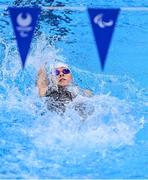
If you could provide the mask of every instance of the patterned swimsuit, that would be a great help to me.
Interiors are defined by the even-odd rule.
[[[57,90],[52,90],[54,89],[48,88],[48,89],[45,96],[48,97],[47,102],[47,107],[50,111],[54,112],[53,111],[60,113],[64,113],[66,109],[65,105],[66,107],[66,103],[67,105],[70,101],[71,103],[74,97],[73,94],[66,89],[66,88],[59,86]]]

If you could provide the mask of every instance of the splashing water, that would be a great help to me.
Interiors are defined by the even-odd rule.
[[[28,59],[27,65],[24,71],[21,70],[21,65],[16,54],[17,54],[13,44],[9,45],[1,41],[1,47],[3,51],[1,63],[0,100],[0,125],[1,129],[0,136],[0,152],[1,158],[0,177],[5,178],[9,177],[14,178],[55,178],[72,177],[77,178],[92,177],[107,177],[108,173],[113,171],[113,166],[109,167],[102,175],[102,170],[99,165],[102,160],[108,164],[112,163],[109,154],[113,154],[113,157],[117,158],[113,151],[135,146],[137,133],[144,127],[144,123],[147,123],[147,99],[146,90],[138,88],[133,80],[128,77],[119,77],[111,75],[98,75],[77,68],[73,66],[70,68],[73,70],[75,81],[85,88],[91,83],[91,88],[95,95],[91,98],[79,96],[69,105],[64,115],[60,116],[47,110],[44,102],[44,98],[40,99],[35,84],[38,69],[48,60],[48,67],[57,57],[66,61],[63,57],[58,55],[59,51],[47,43],[46,39],[42,37],[34,45],[33,51]],[[84,103],[86,109],[85,118],[72,108],[78,103]],[[122,155],[116,152],[119,156],[118,160],[121,164]],[[118,167],[119,175],[123,172]],[[109,157],[110,161],[106,162]]]
[[[73,63],[71,59],[66,59],[63,55],[65,51],[74,53],[76,61],[78,56],[89,61],[88,52],[93,60],[91,55],[96,53],[92,50],[92,41],[86,38],[91,35],[86,23],[86,16],[81,14],[74,16],[75,12],[68,11],[60,13],[46,11],[42,12],[41,20],[33,43],[32,44],[30,55],[27,60],[25,69],[21,70],[21,64],[11,31],[8,27],[9,23],[7,11],[1,11],[0,37],[0,133],[0,179],[18,178],[22,179],[67,178],[99,178],[103,179],[110,178],[134,178],[139,179],[148,178],[148,170],[147,166],[148,162],[147,154],[148,145],[147,141],[148,137],[148,128],[147,124],[148,116],[148,97],[146,88],[140,88],[136,81],[129,76],[118,76],[110,74],[97,74],[91,71],[84,70],[79,64]],[[64,115],[60,116],[47,110],[44,98],[39,98],[37,89],[35,85],[38,69],[46,63],[47,70],[57,57],[70,65],[74,78],[75,82],[84,89],[90,88],[95,95],[91,98],[79,96],[69,105]],[[123,60],[128,57],[123,54],[122,49],[127,49],[129,59],[133,58],[133,54],[130,54],[131,44],[134,44],[134,54],[136,50],[138,59],[142,48],[144,53],[147,49],[146,46],[147,42],[145,37],[146,31],[147,18],[140,19],[136,14],[128,14],[128,18],[122,13],[119,29],[120,36],[116,36],[117,40],[117,49],[120,45],[119,52],[119,59],[123,55]],[[55,1],[45,2],[37,1],[18,1],[12,2],[7,1],[9,5],[18,5],[16,6],[39,4],[45,6],[56,5],[69,5],[69,0],[62,3]],[[104,7],[105,3],[108,7],[117,6],[136,5],[135,1],[127,2],[113,2],[107,1],[103,2],[95,1],[90,3],[81,1],[81,5],[97,6]],[[86,113],[82,115],[73,108],[82,102],[85,105]],[[67,51],[66,47],[59,49],[55,45],[61,39],[65,40],[61,46],[66,43],[71,51]],[[80,2],[71,1],[71,5],[78,6]],[[118,55],[115,51],[115,63],[118,63]],[[77,53],[78,49],[85,49],[87,55],[81,50]],[[132,33],[137,26],[138,33]],[[78,28],[79,24],[81,24],[82,31]],[[137,37],[142,40],[137,42]],[[142,5],[138,2],[137,7]],[[88,47],[84,46],[87,41]],[[42,35],[43,30],[46,35]],[[76,28],[73,32],[72,27]],[[147,4],[145,0],[143,5]],[[85,39],[81,39],[82,35]],[[72,45],[76,42],[76,46]],[[138,26],[138,21],[141,22]],[[129,42],[129,47],[126,43]],[[122,30],[125,28],[127,31]]]

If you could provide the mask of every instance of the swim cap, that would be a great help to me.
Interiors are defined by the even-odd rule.
[[[55,75],[55,70],[58,68],[62,67],[66,68],[70,70],[69,66],[65,63],[63,62],[55,62],[55,63],[50,65],[50,74]]]
[[[50,81],[51,81],[53,85],[57,87],[57,81],[55,71],[56,69],[62,67],[66,68],[70,70],[69,66],[65,63],[63,62],[58,61],[58,62],[53,63],[55,64],[50,64]]]
[[[62,62],[58,62],[54,64],[54,68],[56,68],[54,69],[62,67],[67,68],[69,69],[68,65]]]

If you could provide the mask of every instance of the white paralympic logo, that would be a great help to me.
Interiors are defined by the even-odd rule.
[[[17,16],[17,20],[16,18],[18,26],[17,28],[18,32],[19,30],[20,36],[24,38],[28,36],[28,34],[32,29],[32,27],[30,26],[32,22],[32,16],[28,13],[26,14],[26,18],[23,17],[23,13],[21,13]]]
[[[103,18],[104,14],[98,14],[98,15],[94,17],[94,23],[96,24],[101,28],[111,27],[113,24],[114,23],[113,20],[111,20],[107,22],[103,21]]]

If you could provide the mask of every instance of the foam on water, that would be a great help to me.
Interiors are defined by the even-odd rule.
[[[138,88],[133,79],[127,76],[121,77],[110,75],[100,75],[91,73],[77,68],[73,66],[71,68],[77,81],[82,87],[87,88],[91,84],[91,88],[95,94],[91,98],[79,96],[70,104],[63,116],[51,112],[46,109],[45,98],[40,99],[35,84],[38,69],[48,60],[47,66],[54,62],[57,57],[68,63],[63,57],[58,55],[60,51],[49,45],[44,37],[36,42],[34,42],[34,47],[28,60],[24,71],[21,70],[21,65],[15,49],[13,43],[7,44],[1,43],[1,47],[5,53],[1,64],[0,99],[0,124],[1,130],[0,134],[1,156],[1,160],[0,177],[3,178],[9,177],[13,178],[18,177],[24,178],[55,177],[65,177],[64,167],[71,166],[74,168],[77,163],[83,167],[87,159],[92,158],[91,155],[97,153],[94,157],[96,164],[111,149],[117,149],[122,147],[134,145],[137,132],[142,128],[147,120],[146,118],[147,107],[146,90]],[[84,119],[78,112],[74,110],[74,106],[81,102],[85,103],[87,113],[93,110],[90,115],[86,115]]]

